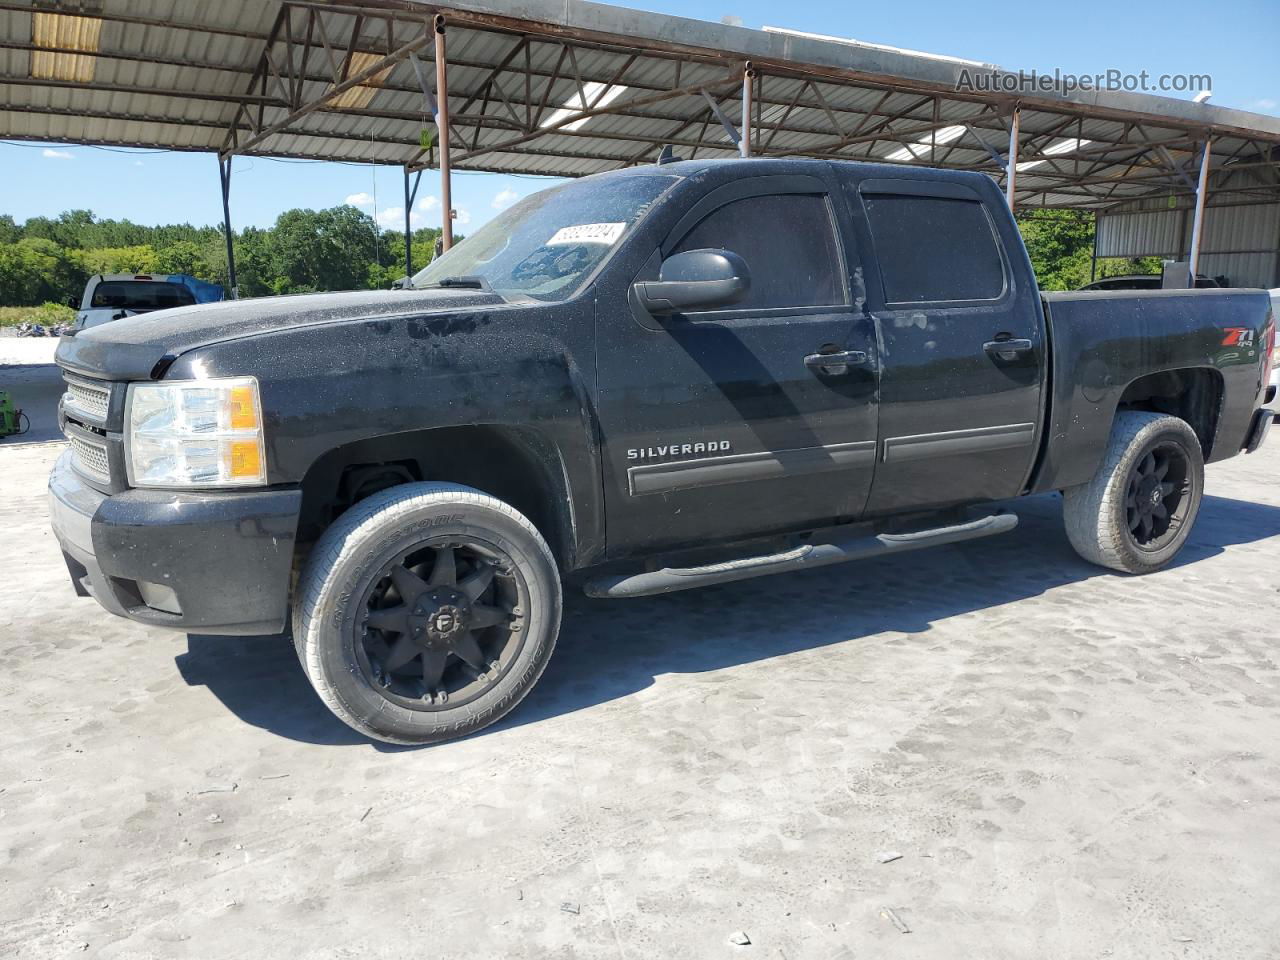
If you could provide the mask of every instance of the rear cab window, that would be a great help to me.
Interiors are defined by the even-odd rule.
[[[111,280],[100,282],[93,290],[89,306],[93,308],[106,308],[139,311],[150,311],[192,305],[196,302],[193,293],[184,286],[164,281]]]

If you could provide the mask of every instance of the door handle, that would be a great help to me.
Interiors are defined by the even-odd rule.
[[[865,364],[870,361],[867,352],[855,350],[847,350],[829,353],[814,353],[804,357],[804,363],[806,367],[821,374],[835,375],[846,372],[847,366]]]
[[[1007,361],[1011,361],[1031,353],[1035,347],[1031,339],[1017,338],[998,338],[984,343],[984,349],[992,358]]]

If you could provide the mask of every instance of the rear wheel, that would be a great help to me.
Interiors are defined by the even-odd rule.
[[[294,614],[295,640],[306,673],[325,703],[344,722],[370,737],[393,743],[426,743],[463,736],[502,718],[529,692],[551,656],[560,622],[561,592],[556,566],[547,545],[532,524],[508,504],[473,489],[452,484],[413,483],[386,490],[356,505],[329,528],[315,547],[300,582]]]
[[[1064,490],[1064,517],[1069,541],[1084,559],[1122,572],[1150,573],[1168,564],[1183,546],[1194,524],[1202,500],[1204,477],[1203,457],[1198,438],[1187,422],[1169,415],[1137,411],[1118,413],[1103,461],[1089,484]]]

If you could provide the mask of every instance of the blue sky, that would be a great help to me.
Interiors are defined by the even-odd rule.
[[[775,25],[969,58],[1013,69],[1061,70],[1082,74],[1114,68],[1136,73],[1209,73],[1213,79],[1213,103],[1280,116],[1280,1],[1238,0],[1225,4],[1169,0],[1161,4],[1104,2],[1044,3],[975,6],[940,0],[896,0],[892,3],[796,2],[781,6],[774,0],[640,0],[622,5],[715,21],[727,16],[740,18],[746,27]],[[71,146],[0,143],[0,211],[20,220],[85,207],[104,217],[128,218],[141,223],[189,222],[206,225],[222,221],[216,162],[212,155],[110,150]],[[281,212],[296,207],[326,208],[348,200],[373,213],[386,225],[399,228],[403,215],[403,180],[398,168],[236,158],[233,191],[233,226],[269,226]],[[472,230],[505,206],[553,181],[541,178],[455,172],[454,203],[460,213],[459,231]],[[438,176],[429,170],[423,177],[414,221],[421,225],[439,225]]]

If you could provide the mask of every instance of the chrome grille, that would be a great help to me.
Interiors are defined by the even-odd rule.
[[[108,456],[105,445],[94,442],[70,433],[67,438],[73,454],[74,462],[84,473],[93,478],[106,482],[110,481],[110,470]]]
[[[68,381],[67,388],[67,401],[69,405],[99,420],[105,420],[108,414],[110,393],[107,388],[99,387],[77,381]]]

